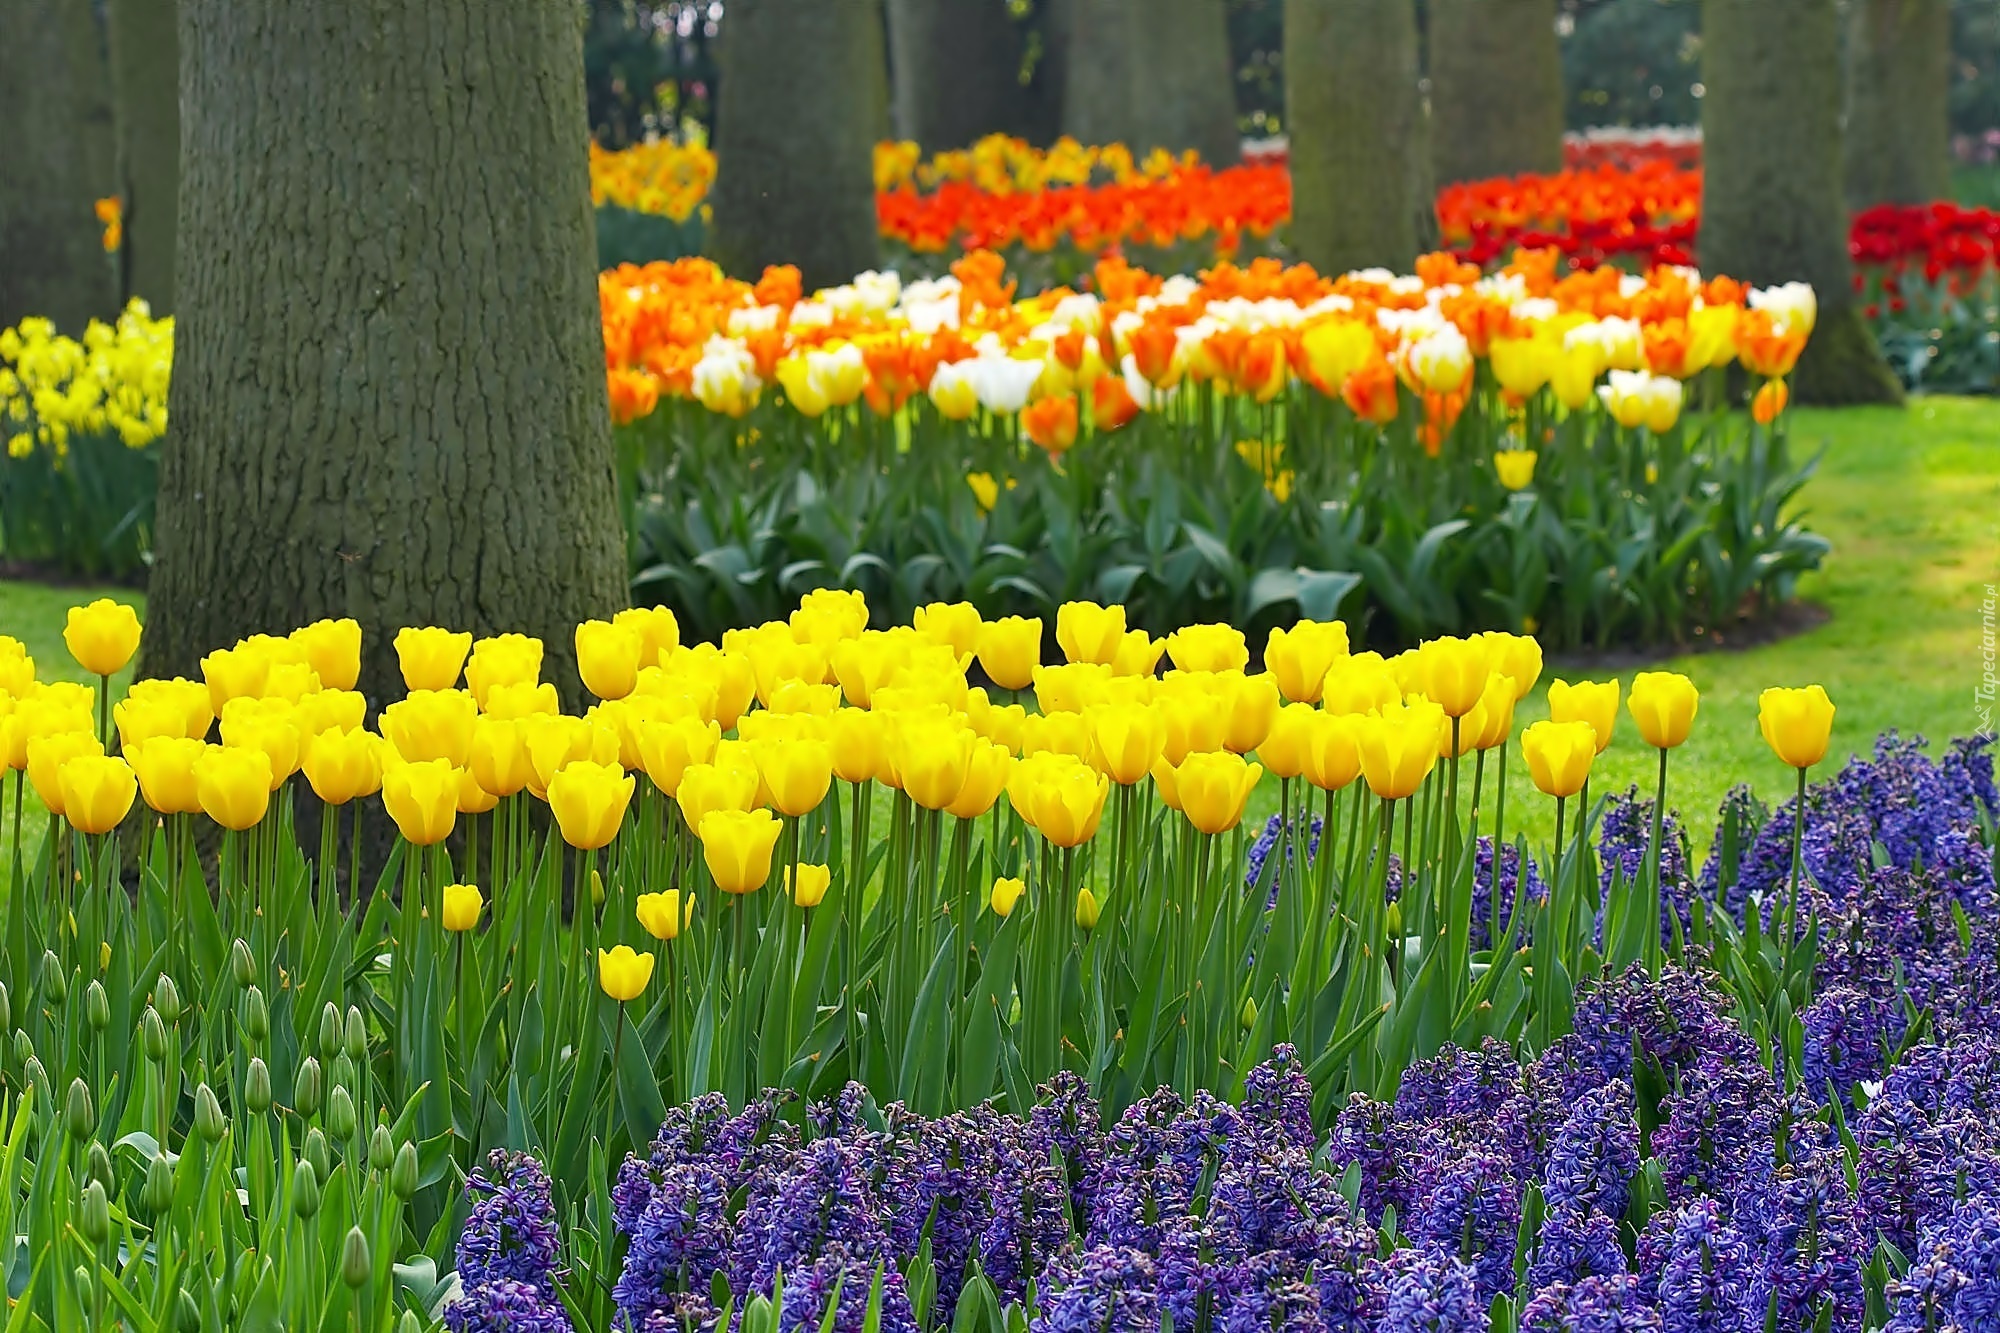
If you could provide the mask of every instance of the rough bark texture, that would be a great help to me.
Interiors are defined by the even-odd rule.
[[[1156,146],[1178,152],[1193,148],[1210,164],[1227,165],[1240,155],[1225,7],[1220,0],[1067,0],[1067,78],[1063,103],[1064,132],[1089,145],[1120,141],[1141,156]]]
[[[108,0],[109,32],[115,106],[118,182],[125,209],[123,250],[120,254],[124,294],[146,298],[156,315],[171,313],[175,305],[174,274],[180,157],[177,0]]]
[[[1432,160],[1437,185],[1526,172],[1555,172],[1562,164],[1563,86],[1554,0],[1432,0],[1429,12],[1429,53]]]
[[[767,264],[797,264],[808,288],[839,283],[876,266],[879,255],[873,193],[874,96],[869,77],[881,68],[879,10],[874,4],[829,4],[819,0],[733,0],[719,40],[716,151],[721,165],[713,195],[714,217],[709,249],[729,273],[754,279]]]
[[[89,0],[0,0],[0,86],[7,100],[5,147],[0,149],[0,328],[31,315],[50,317],[64,331],[78,335],[89,318],[109,316],[115,309],[112,266],[102,248],[102,231],[94,212],[95,201],[110,192],[110,122],[105,63]]]
[[[1923,203],[1948,196],[1950,185],[1949,107],[1951,24],[1949,0],[1851,0],[1849,11],[1845,181],[1848,204],[1856,210],[1884,203]]]
[[[1428,175],[1422,107],[1418,97],[1416,26],[1412,0],[1286,0],[1284,54],[1294,204],[1290,238],[1298,255],[1328,273],[1378,265],[1407,273],[1418,254],[1420,221],[1431,204],[1421,185]]]
[[[968,146],[985,135],[996,132],[1026,137],[1033,127],[1027,91],[1019,79],[1026,27],[1010,18],[1005,0],[887,0],[896,132],[899,137],[917,141],[927,153]]]
[[[1132,24],[1127,0],[1059,0],[1066,62],[1061,131],[1087,145],[1126,141],[1136,127],[1133,94],[1135,54],[1130,36]]]
[[[433,624],[485,633],[518,629],[545,639],[552,678],[576,697],[572,625],[624,605],[626,582],[610,440],[587,184],[583,77],[576,7],[561,0],[182,0],[181,24],[183,132],[178,333],[143,666],[150,675],[197,674],[202,654],[253,632],[281,632],[321,616],[355,616],[365,629],[362,687],[376,703],[401,692],[391,640],[397,626]]]
[[[1846,239],[1848,219],[1842,187],[1839,39],[1835,0],[1704,0],[1704,180],[1699,247],[1703,268],[1763,286],[1796,279],[1813,284],[1821,307],[1816,328],[1793,385],[1798,400],[1824,402],[1899,402],[1901,389],[1861,322],[1852,298]]]

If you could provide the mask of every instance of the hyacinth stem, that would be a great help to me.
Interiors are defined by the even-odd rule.
[[[1669,750],[1663,747],[1659,751],[1657,792],[1653,811],[1650,868],[1647,897],[1650,914],[1647,930],[1645,954],[1649,975],[1658,978],[1662,965],[1662,944],[1660,936],[1660,917],[1664,895],[1662,882],[1664,821]]]

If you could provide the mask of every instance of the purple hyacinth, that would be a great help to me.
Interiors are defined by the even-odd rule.
[[[442,1316],[445,1327],[453,1333],[571,1333],[572,1325],[561,1303],[531,1284],[502,1277],[464,1288],[461,1295],[446,1306]]]
[[[1868,1252],[1870,1238],[1859,1223],[1838,1150],[1805,1149],[1782,1165],[1760,1166],[1734,1200],[1733,1219],[1748,1248],[1751,1264],[1748,1294],[1750,1308],[1762,1311],[1776,1310],[1779,1328],[1811,1328],[1824,1310],[1834,1333],[1859,1333],[1864,1297],[1857,1259]]]
[[[809,1265],[784,1274],[784,1289],[778,1323],[779,1333],[816,1333],[823,1327],[829,1304],[835,1311],[831,1327],[834,1333],[872,1333],[866,1316],[879,1278],[880,1286],[878,1333],[918,1333],[918,1326],[900,1273],[893,1263],[853,1253],[847,1246],[834,1241]]]
[[[1245,1261],[1223,1280],[1217,1325],[1221,1333],[1325,1333],[1326,1324],[1320,1308],[1320,1292],[1309,1271],[1310,1265],[1289,1254],[1271,1250]]]
[[[1582,1096],[1552,1142],[1544,1172],[1544,1195],[1551,1209],[1572,1207],[1594,1209],[1614,1218],[1624,1215],[1630,1182],[1639,1169],[1639,1143],[1632,1088],[1620,1079]]]
[[[1455,1256],[1428,1249],[1403,1249],[1378,1262],[1372,1281],[1379,1287],[1381,1312],[1375,1324],[1376,1333],[1483,1333],[1491,1327],[1486,1301],[1480,1294],[1474,1270]]]
[[[1655,1293],[1663,1329],[1671,1333],[1743,1333],[1762,1326],[1762,1312],[1749,1305],[1750,1259],[1747,1246],[1725,1219],[1716,1200],[1701,1198],[1674,1212],[1656,1214],[1641,1240],[1642,1290]]]
[[[1501,847],[1496,895],[1495,855],[1492,837],[1481,834],[1476,845],[1470,924],[1470,940],[1473,950],[1491,949],[1505,933],[1519,906],[1520,918],[1514,921],[1514,944],[1518,947],[1532,942],[1532,906],[1547,900],[1548,887],[1532,857],[1524,857],[1517,843]],[[1520,892],[1524,865],[1526,880],[1525,899]]]
[[[1445,1045],[1435,1057],[1412,1064],[1405,1072],[1395,1101],[1396,1116],[1405,1121],[1455,1116],[1483,1116],[1490,1115],[1520,1090],[1521,1074],[1519,1063],[1509,1045],[1489,1036],[1476,1052],[1454,1045]]]
[[[1901,1282],[1890,1284],[1889,1297],[1893,1315],[1883,1333],[1928,1333],[1932,1330],[1985,1329],[2000,1327],[2000,1205],[1990,1199],[1965,1202],[1947,1222],[1926,1231],[1918,1260]]]
[[[1032,1333],[1119,1333],[1157,1330],[1160,1322],[1157,1282],[1152,1257],[1140,1251],[1114,1247],[1096,1247],[1050,1272],[1038,1315],[1029,1326]]]
[[[482,1169],[473,1172],[465,1187],[472,1207],[456,1248],[456,1267],[461,1281],[467,1289],[505,1280],[525,1285],[548,1297],[554,1296],[559,1240],[549,1178],[539,1162],[530,1156],[495,1149]]]
[[[1520,1186],[1507,1159],[1495,1152],[1471,1147],[1451,1161],[1439,1163],[1433,1170],[1429,1187],[1408,1221],[1407,1232],[1416,1243],[1456,1255],[1472,1267],[1479,1292],[1485,1299],[1512,1287],[1515,1240],[1520,1226],[1522,1203]]]
[[[1254,888],[1263,874],[1269,857],[1276,851],[1281,840],[1285,842],[1285,862],[1288,867],[1295,860],[1297,843],[1303,837],[1306,842],[1306,864],[1309,868],[1316,860],[1323,829],[1323,820],[1302,810],[1293,815],[1291,837],[1284,838],[1282,816],[1275,814],[1269,816],[1263,828],[1247,853],[1244,886],[1246,890]],[[1266,905],[1276,905],[1282,870],[1273,874]]]
[[[1819,1103],[1834,1095],[1851,1108],[1851,1092],[1855,1084],[1881,1075],[1890,1047],[1901,1037],[1904,1022],[1899,1002],[1871,995],[1851,985],[1837,984],[1821,992],[1799,1015],[1804,1034],[1801,1080],[1806,1093]]]
[[[1552,1210],[1544,1219],[1538,1233],[1526,1280],[1530,1289],[1625,1273],[1629,1267],[1612,1217],[1571,1205]]]
[[[1697,1192],[1727,1195],[1738,1183],[1753,1153],[1769,1149],[1779,1117],[1778,1093],[1768,1072],[1754,1060],[1705,1059],[1684,1079],[1681,1090],[1666,1100],[1667,1121],[1655,1134],[1652,1146],[1670,1197],[1681,1200]]]
[[[1574,1284],[1560,1283],[1538,1290],[1522,1310],[1519,1326],[1520,1333],[1661,1333],[1661,1315],[1642,1301],[1637,1279],[1626,1273],[1611,1276],[1586,1278]]]
[[[678,1163],[667,1167],[657,1181],[648,1185],[646,1205],[627,1233],[629,1240],[625,1264],[613,1287],[613,1298],[621,1313],[636,1325],[653,1313],[672,1313],[681,1292],[706,1293],[715,1273],[725,1271],[736,1237],[735,1221],[730,1211],[731,1188],[724,1174],[704,1164]]]

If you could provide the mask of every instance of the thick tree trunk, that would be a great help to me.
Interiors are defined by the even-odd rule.
[[[1064,132],[1089,145],[1122,142],[1140,157],[1157,146],[1177,152],[1193,149],[1207,162],[1219,166],[1234,162],[1240,154],[1226,16],[1223,0],[1067,0],[1067,75],[1063,106]]]
[[[1949,0],[1851,0],[1849,12],[1845,186],[1849,207],[1858,210],[1882,203],[1921,204],[1948,196],[1950,184],[1949,107],[1951,24]]]
[[[65,333],[80,334],[87,320],[114,313],[113,269],[103,250],[95,201],[110,193],[110,121],[106,64],[89,0],[0,0],[0,86],[7,100],[5,147],[0,149],[0,328],[31,315],[50,317]]]
[[[146,299],[157,316],[173,312],[174,275],[180,153],[177,0],[109,0],[110,46],[116,114],[118,179],[125,208],[124,247],[121,255],[124,293]]]
[[[797,264],[808,288],[840,283],[877,264],[879,252],[873,194],[873,150],[877,105],[870,81],[881,69],[879,11],[874,4],[828,4],[818,0],[732,0],[719,40],[716,149],[721,166],[714,191],[710,251],[731,274],[754,279],[766,264]]]
[[[353,616],[364,626],[363,688],[376,703],[401,692],[391,637],[399,626],[433,624],[477,632],[524,631],[545,640],[552,677],[576,697],[572,626],[623,606],[626,587],[593,265],[579,21],[567,0],[183,0],[180,33],[184,141],[176,359],[160,478],[158,537],[143,661],[149,675],[198,674],[201,655],[253,632],[281,632],[319,617]]]
[[[896,134],[920,144],[927,153],[965,147],[991,132],[1025,137],[1031,129],[1027,92],[1020,80],[1025,28],[1010,17],[1005,0],[888,0],[888,10]]]
[[[1128,141],[1138,126],[1134,113],[1134,53],[1127,0],[1056,0],[1063,17],[1063,48],[1066,59],[1061,132],[1089,146]]]
[[[1816,329],[1798,369],[1794,391],[1802,402],[1899,402],[1900,388],[1853,306],[1846,238],[1848,218],[1842,188],[1839,34],[1834,0],[1706,0],[1703,7],[1704,179],[1699,247],[1704,269],[1763,286],[1800,279],[1813,285],[1820,305]]]
[[[1426,141],[1417,81],[1417,34],[1412,0],[1286,0],[1284,16],[1287,111],[1294,204],[1290,238],[1297,255],[1328,274],[1375,265],[1407,273],[1419,250],[1419,220],[1428,213]]]
[[[1562,162],[1563,86],[1554,0],[1431,0],[1428,29],[1432,144],[1431,156],[1437,185],[1529,172],[1547,173],[1559,170]]]

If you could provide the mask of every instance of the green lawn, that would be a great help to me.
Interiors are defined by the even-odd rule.
[[[1719,799],[1736,781],[1751,781],[1768,800],[1788,795],[1790,774],[1764,749],[1756,728],[1757,696],[1765,686],[1822,683],[1837,703],[1834,756],[1868,750],[1878,732],[1891,727],[1923,734],[1936,744],[1979,728],[1974,692],[1980,677],[1981,598],[2000,577],[2000,401],[1928,397],[1906,408],[1798,412],[1793,428],[1796,448],[1827,447],[1820,473],[1804,491],[1810,524],[1834,543],[1825,569],[1803,582],[1803,594],[1831,611],[1828,623],[1786,641],[1748,650],[1709,652],[1664,663],[1691,676],[1704,693],[1693,737],[1675,759],[1671,804],[1685,813],[1698,848],[1707,844]],[[107,594],[145,608],[140,594],[0,582],[0,632],[25,640],[44,678],[82,678],[61,642],[66,607]],[[1621,709],[1617,741],[1599,761],[1596,791],[1637,783],[1650,792],[1655,762]],[[1518,758],[1511,766],[1508,821],[1545,840],[1553,830],[1549,804],[1532,792]],[[1600,678],[1601,674],[1555,662],[1518,712],[1517,727],[1546,715],[1546,682],[1556,677]],[[1260,807],[1274,811],[1277,797],[1267,784]],[[39,811],[28,818],[31,842],[39,840]]]

